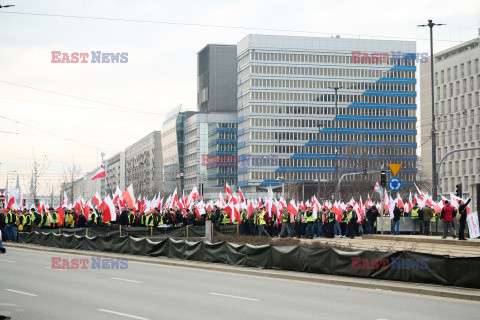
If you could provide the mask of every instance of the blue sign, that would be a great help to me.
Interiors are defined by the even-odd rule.
[[[392,177],[388,182],[388,187],[389,187],[391,191],[397,191],[401,189],[402,183],[400,179],[396,177]]]

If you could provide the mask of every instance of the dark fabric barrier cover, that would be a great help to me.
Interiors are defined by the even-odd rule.
[[[287,247],[268,245],[260,246],[244,245],[222,242],[213,244],[206,242],[191,242],[168,238],[160,242],[152,241],[148,239],[123,236],[113,234],[91,237],[66,234],[45,233],[41,232],[26,233],[20,232],[19,237],[19,242],[43,245],[43,246],[138,255],[162,256],[171,258],[220,263],[261,268],[268,268],[347,276],[448,285],[476,288],[480,288],[480,258],[451,258],[447,256],[434,255],[411,252],[386,252],[366,251],[346,252],[329,248],[305,247]]]
[[[227,254],[226,248],[225,247],[227,243],[223,241],[224,242],[213,243],[209,243],[205,242],[204,249],[204,255],[203,260],[204,262],[221,263],[228,263]]]

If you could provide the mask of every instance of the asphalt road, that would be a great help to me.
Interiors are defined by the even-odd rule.
[[[91,257],[86,270],[52,270],[52,257],[85,259],[89,257],[16,249],[11,248],[6,255],[0,255],[0,315],[10,312],[13,319],[210,319],[369,319],[386,319],[390,320],[403,319],[439,320],[444,319],[478,319],[480,312],[480,303],[467,301],[363,289],[351,289],[344,287],[239,275],[135,262],[128,262],[128,268],[118,270],[92,269]]]

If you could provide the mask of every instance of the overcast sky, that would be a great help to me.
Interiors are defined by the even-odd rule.
[[[99,164],[101,151],[108,157],[132,144],[151,132],[160,129],[165,115],[169,110],[180,104],[192,109],[196,108],[196,53],[208,43],[236,44],[249,33],[321,36],[339,35],[343,37],[416,40],[418,53],[428,51],[428,28],[416,28],[417,24],[426,23],[429,18],[448,25],[435,28],[435,52],[439,51],[476,37],[480,23],[480,0],[390,1],[381,0],[363,1],[276,0],[234,1],[227,0],[125,1],[94,0],[90,1],[0,0],[0,5],[15,4],[15,8],[0,8],[0,116],[10,119],[0,118],[0,188],[4,187],[8,171],[16,170],[25,177],[29,176],[33,156],[41,160],[46,158],[49,166],[46,178],[54,180],[74,161],[81,166],[83,173],[92,170]],[[94,51],[128,53],[128,63],[98,64],[87,63],[69,64],[53,64],[51,51],[74,52],[87,52]],[[134,22],[54,17],[41,14],[93,17],[162,22],[168,23]],[[15,174],[9,173],[10,181]]]

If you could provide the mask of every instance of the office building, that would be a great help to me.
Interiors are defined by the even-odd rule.
[[[199,111],[204,112],[236,112],[236,67],[237,63],[236,58],[236,45],[209,44],[202,49],[197,55],[197,81],[198,85],[197,92],[197,106]]]
[[[125,149],[125,186],[133,185],[134,192],[136,197],[145,197],[152,198],[157,195],[160,191],[164,192],[163,185],[163,166],[162,143],[162,136],[160,131],[155,131]]]
[[[437,165],[445,154],[454,150],[465,148],[480,147],[480,68],[479,64],[480,54],[480,38],[477,38],[434,54],[434,107],[437,137],[436,144]],[[439,187],[439,194],[456,193],[456,184],[462,184],[462,189],[465,196],[471,195],[475,184],[480,182],[480,149],[453,153],[447,157],[440,168]],[[423,63],[420,68],[421,84],[421,137],[422,173],[430,183],[432,178],[432,143],[431,126],[432,122],[431,93],[431,74],[430,63]]]
[[[249,35],[237,44],[237,85],[238,161],[238,184],[250,198],[257,196],[257,191],[269,185],[278,186],[281,178],[287,183],[326,181],[333,181],[335,169],[335,94],[334,87],[338,87],[338,131],[339,161],[340,175],[346,172],[360,172],[366,166],[371,170],[376,170],[390,162],[398,162],[404,164],[399,176],[406,186],[416,180],[416,141],[415,42],[407,41],[378,40],[256,35]]]

